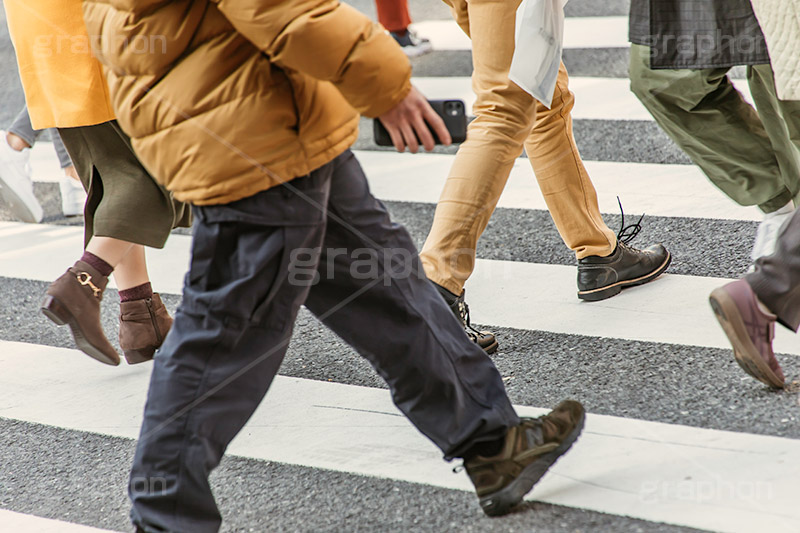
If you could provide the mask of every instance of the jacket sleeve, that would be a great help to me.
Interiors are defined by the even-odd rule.
[[[410,91],[410,64],[402,50],[383,29],[353,8],[336,0],[219,0],[218,7],[236,29],[265,53],[276,66],[300,72],[319,80],[332,82],[354,108],[362,114],[372,117],[379,116],[399,103]]]

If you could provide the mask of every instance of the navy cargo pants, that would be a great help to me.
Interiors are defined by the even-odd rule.
[[[217,531],[222,521],[210,489],[207,475],[217,466],[227,446],[261,402],[282,362],[301,303],[366,358],[388,384],[395,404],[423,434],[442,450],[446,459],[458,457],[474,443],[502,438],[508,428],[519,423],[494,364],[465,334],[462,327],[424,274],[416,250],[406,229],[391,222],[384,206],[370,194],[364,172],[349,150],[313,173],[231,204],[195,208],[191,265],[185,280],[183,300],[169,334],[155,359],[142,426],[129,483],[133,522],[149,533],[162,531],[196,533]]]

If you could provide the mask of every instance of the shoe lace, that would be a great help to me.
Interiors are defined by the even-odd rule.
[[[640,223],[645,215],[644,212],[640,217],[637,222],[625,226],[625,214],[619,196],[617,198],[621,214],[621,220],[620,229],[617,234],[617,241],[627,245],[629,243],[639,234],[642,228]]]
[[[466,329],[471,330],[468,333],[477,337],[481,337],[483,336],[479,330],[475,328],[471,325],[469,306],[465,301],[459,300],[457,304],[458,306],[458,313],[460,318]]]

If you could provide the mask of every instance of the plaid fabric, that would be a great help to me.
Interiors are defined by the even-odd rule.
[[[737,65],[750,65],[770,63],[763,35],[754,14],[749,0],[631,0],[629,38],[634,43],[651,47],[651,68],[674,69],[725,68]]]

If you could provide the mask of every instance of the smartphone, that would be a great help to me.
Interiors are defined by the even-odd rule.
[[[454,99],[456,100],[429,100],[429,104],[442,118],[452,139],[453,143],[462,143],[466,138],[467,123],[465,105],[462,100]],[[373,119],[373,134],[375,143],[379,146],[393,146],[391,138],[388,132],[383,125],[378,119]],[[431,129],[434,140],[436,144],[442,144],[435,132]]]

